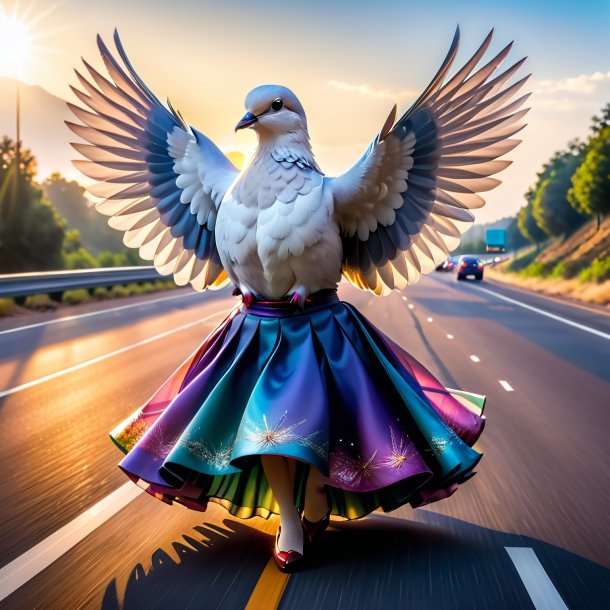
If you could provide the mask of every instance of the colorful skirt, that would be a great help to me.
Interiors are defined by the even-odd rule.
[[[471,448],[484,428],[483,396],[445,388],[416,360],[377,329],[349,303],[340,301],[335,291],[327,290],[312,295],[302,311],[285,302],[275,303],[258,302],[235,309],[201,344],[142,407],[110,433],[111,438],[126,455],[119,465],[126,475],[156,498],[168,503],[177,502],[194,510],[205,510],[209,500],[219,503],[241,519],[280,512],[262,469],[260,455],[279,455],[296,459],[295,504],[302,509],[307,475],[312,465],[325,476],[333,514],[354,520],[380,508],[387,512],[407,503],[415,507],[447,497],[472,475],[481,454]]]

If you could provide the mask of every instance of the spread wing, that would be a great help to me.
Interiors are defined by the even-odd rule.
[[[103,76],[83,60],[89,75],[89,80],[76,71],[77,76],[84,91],[71,87],[75,94],[87,109],[68,103],[70,108],[82,124],[67,122],[68,127],[89,144],[73,143],[74,148],[86,158],[74,162],[77,169],[97,183],[87,189],[94,195],[104,199],[94,207],[109,218],[109,225],[124,232],[124,244],[138,249],[143,259],[153,261],[156,268],[163,275],[173,273],[175,282],[179,285],[190,283],[197,290],[220,287],[228,280],[217,251],[214,232],[217,208],[224,194],[239,172],[219,149],[207,137],[188,126],[177,112],[164,106],[141,80],[129,62],[116,30],[114,40],[124,67],[116,60],[98,35],[98,46],[110,79]]]
[[[447,56],[436,76],[411,108],[395,123],[395,107],[377,137],[359,162],[345,174],[327,180],[334,197],[334,212],[342,232],[344,277],[357,287],[381,294],[417,281],[421,275],[431,271],[459,244],[461,235],[474,219],[470,209],[482,207],[485,202],[478,193],[493,190],[501,181],[490,177],[508,166],[510,161],[496,159],[514,148],[519,142],[511,137],[525,126],[521,121],[528,109],[519,110],[529,94],[514,100],[515,94],[530,76],[507,85],[520,68],[524,58],[498,75],[498,68],[510,51],[512,42],[483,67],[476,68],[492,40],[493,30],[470,60],[451,79],[445,80],[458,51],[459,27]]]

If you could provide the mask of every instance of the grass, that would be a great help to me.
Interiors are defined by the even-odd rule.
[[[566,279],[562,277],[546,277],[534,276],[524,277],[520,274],[512,273],[501,273],[496,269],[487,269],[486,273],[490,279],[524,288],[532,291],[555,296],[565,296],[586,302],[602,305],[610,305],[610,279],[605,279],[600,282],[588,281],[582,281],[579,276]]]

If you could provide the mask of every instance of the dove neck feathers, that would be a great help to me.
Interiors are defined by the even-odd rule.
[[[253,159],[264,158],[270,155],[276,162],[284,164],[284,163],[295,164],[301,168],[307,167],[321,174],[322,173],[315,159],[311,146],[308,133],[305,129],[300,129],[278,134],[273,134],[259,133],[259,143]]]

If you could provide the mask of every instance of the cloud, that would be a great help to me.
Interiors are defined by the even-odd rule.
[[[570,77],[553,80],[546,80],[538,81],[535,92],[545,94],[561,92],[576,94],[587,95],[594,93],[600,84],[606,82],[610,82],[610,71],[606,72],[598,72],[591,74],[582,74],[576,77]]]
[[[372,88],[366,84],[358,85],[332,80],[328,80],[327,84],[339,90],[352,92],[371,97],[393,100],[395,100],[406,97],[410,97],[413,98],[417,96],[417,92],[410,90],[404,90],[399,92],[395,92],[388,89],[381,90]]]
[[[569,97],[563,97],[559,98],[536,98],[532,105],[537,109],[561,112],[570,112],[582,107],[582,102],[578,102]]]

